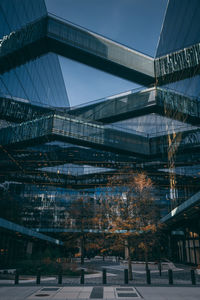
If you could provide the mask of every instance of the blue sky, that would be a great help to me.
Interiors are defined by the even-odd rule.
[[[96,32],[139,51],[154,57],[156,49],[164,15],[167,3],[167,0],[45,0],[48,11],[79,25]],[[132,89],[137,88],[138,85],[87,66],[65,58],[60,57],[60,61],[65,83],[71,106],[77,105]]]

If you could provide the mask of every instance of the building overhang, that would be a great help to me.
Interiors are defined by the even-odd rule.
[[[133,155],[142,158],[147,158],[151,159],[160,156],[163,158],[168,156],[169,151],[175,151],[174,146],[179,152],[181,156],[183,151],[191,151],[198,152],[200,148],[200,132],[199,128],[194,128],[186,129],[179,134],[176,131],[174,136],[174,132],[151,138],[139,134],[122,131],[111,127],[106,127],[102,124],[96,123],[98,122],[87,121],[78,117],[72,116],[65,113],[54,112],[17,125],[0,129],[0,143],[1,147],[11,148],[10,149],[38,144],[53,141],[61,141],[82,146],[123,154]],[[169,144],[168,142],[169,138],[174,140],[177,139],[177,143]]]
[[[2,218],[0,218],[0,227],[13,232],[16,233],[33,238],[34,238],[48,242],[58,245],[62,246],[63,244],[63,242],[57,239],[55,239],[51,237],[37,232],[33,230],[17,224]]]
[[[1,74],[15,67],[44,54],[49,52],[53,52],[68,58],[75,60],[93,67],[140,84],[147,86],[155,82],[154,69],[154,59],[150,57],[132,49],[78,26],[50,15],[27,25],[16,32],[12,32],[7,36],[3,37],[0,46],[0,60]]]
[[[200,73],[200,43],[198,43],[177,51],[175,51],[166,55],[159,57],[155,59],[155,70],[156,80],[157,84],[161,85],[166,84],[171,82],[175,82],[186,78],[191,77]]]
[[[161,218],[160,222],[163,223],[165,223],[169,225],[172,225],[178,222],[192,218],[192,216],[198,212],[199,212],[200,208],[200,192],[197,192],[197,193],[187,200],[175,208],[168,214],[162,218]]]
[[[162,85],[182,79],[190,77],[200,73],[200,43],[190,46],[155,59],[123,45],[76,25],[51,15],[46,16],[23,27],[19,30],[15,32],[11,32],[8,36],[4,36],[0,44],[0,64],[1,74],[8,71],[13,68],[25,63],[47,53],[52,52],[88,65],[120,77],[137,83],[145,86],[149,86],[153,84]]]
[[[46,115],[42,117],[13,126],[6,127],[0,130],[0,143],[1,147],[9,147],[35,144],[47,142],[55,140],[68,142],[73,144],[77,144],[83,146],[87,146],[98,149],[106,150],[108,151],[133,155],[137,154],[139,156],[144,157],[149,154],[149,143],[147,138],[136,134],[126,133],[110,128],[106,128],[102,125],[92,122],[85,121],[79,118],[60,113],[56,113],[54,114]]]
[[[170,116],[172,119],[195,125],[200,124],[200,104],[198,100],[183,95],[174,91],[167,89],[156,87],[145,89],[138,91],[131,91],[103,99],[94,103],[85,105],[81,107],[74,107],[67,111],[69,114],[81,117],[83,119],[99,121],[105,123],[112,123],[118,121],[124,120],[129,118],[133,118],[154,113],[164,116]]]

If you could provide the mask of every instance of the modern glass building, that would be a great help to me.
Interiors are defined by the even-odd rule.
[[[185,0],[169,0],[155,58],[150,57],[48,13],[44,0],[13,0],[0,0],[0,156],[0,224],[1,244],[0,261],[3,267],[26,255],[32,255],[35,249],[41,251],[50,245],[62,248],[63,243],[60,233],[77,231],[76,221],[69,217],[68,208],[71,203],[80,198],[91,201],[95,208],[109,192],[107,184],[110,177],[128,166],[134,172],[143,171],[154,181],[154,195],[159,208],[161,221],[167,225],[166,234],[170,239],[171,258],[177,261],[199,264],[200,258],[199,218],[200,194],[199,178],[200,170],[200,156],[199,123],[200,119],[199,98],[199,67],[200,59],[199,30],[200,5],[198,0],[194,0],[190,4]],[[141,88],[118,94],[77,107],[70,107],[58,55],[63,56],[140,84]],[[85,230],[96,229],[89,227]]]
[[[162,220],[168,225],[171,232],[172,250],[175,259],[184,262],[199,264],[200,259],[199,228],[200,228],[199,219],[199,154],[197,145],[199,140],[199,121],[192,123],[189,115],[194,114],[199,110],[199,98],[200,94],[199,85],[199,73],[196,58],[198,61],[199,53],[198,49],[200,40],[199,29],[199,23],[200,7],[199,2],[194,0],[188,6],[188,1],[180,1],[170,0],[168,5],[160,37],[156,55],[156,59],[165,60],[166,67],[171,69],[171,78],[162,83],[162,87],[175,92],[187,98],[190,102],[190,104],[183,100],[177,105],[182,107],[185,112],[181,116],[177,108],[172,115],[178,115],[184,127],[189,124],[193,126],[182,132],[174,132],[173,138],[169,137],[168,142],[170,146],[168,150],[168,169],[170,176],[170,198],[172,210]],[[166,115],[170,117],[172,113],[166,110]],[[190,145],[187,151],[183,145]],[[179,74],[178,69],[183,71]],[[193,107],[195,102],[196,108]]]

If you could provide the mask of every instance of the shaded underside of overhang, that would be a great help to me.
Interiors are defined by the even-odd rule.
[[[190,198],[175,208],[168,214],[161,219],[161,223],[164,223],[168,225],[173,225],[177,223],[187,221],[193,218],[194,215],[197,215],[197,218],[199,218],[200,204],[200,191],[199,191]]]
[[[2,218],[0,218],[0,228],[2,228],[10,231],[13,232],[26,236],[44,241],[58,245],[63,245],[63,242],[60,241],[49,236],[42,234],[30,229],[20,225],[4,219]]]

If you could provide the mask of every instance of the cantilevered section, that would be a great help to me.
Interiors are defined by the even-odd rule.
[[[53,109],[48,108],[34,105],[27,102],[23,102],[18,100],[13,97],[13,98],[4,97],[0,97],[0,119],[1,119],[13,122],[19,123],[37,118],[45,115],[50,113],[54,111]]]
[[[147,89],[137,92],[133,91],[129,91],[108,97],[99,101],[97,101],[91,104],[86,105],[79,107],[73,107],[66,112],[72,115],[78,116],[84,119],[89,120],[93,120],[102,122],[107,124],[126,119],[133,117],[136,117],[151,113],[155,111],[156,101],[156,88]]]
[[[52,16],[49,15],[29,24],[20,30],[11,33],[3,38],[0,44],[0,72],[3,73],[30,60],[49,52],[53,52],[91,66],[104,71],[146,86],[156,83],[161,85],[167,83],[190,77],[200,73],[200,43],[185,48],[154,59],[148,56],[108,39],[90,31]]]
[[[99,121],[105,123],[112,123],[118,121],[145,115],[152,113],[156,113],[165,117],[167,111],[167,115],[176,120],[181,121],[195,125],[200,124],[200,102],[196,99],[191,98],[167,89],[155,88],[151,88],[136,92],[131,91],[105,98],[90,105],[78,107],[78,108],[75,107],[67,111],[68,114],[82,118],[85,120],[94,121]],[[4,97],[0,97],[0,118],[5,120],[19,123],[37,118],[58,111],[58,113],[62,110],[57,108],[42,107],[31,104],[27,102],[22,102],[15,98]]]
[[[55,140],[65,141],[73,144],[77,144],[83,146],[89,146],[96,149],[108,150],[112,152],[118,151],[120,153],[127,153],[131,155],[136,154],[144,156],[149,154],[149,143],[146,137],[119,131],[111,128],[105,128],[104,126],[91,122],[87,122],[77,118],[56,113],[57,114],[42,117],[31,121],[25,122],[19,125],[7,127],[0,130],[0,145],[4,147],[5,145],[9,147],[34,144]]]
[[[195,128],[197,129],[192,129],[178,132],[174,133],[166,134],[162,136],[154,137],[149,139],[150,145],[150,152],[152,156],[155,155],[159,155],[163,154],[165,155],[169,155],[173,153],[176,153],[176,160],[178,159],[179,155],[183,158],[186,152],[190,152],[190,154],[191,158],[194,153],[199,153],[200,149],[200,128]],[[196,158],[196,161],[198,161],[198,158]],[[184,160],[185,161],[186,157]]]
[[[181,218],[183,221],[184,213],[187,212],[187,214],[185,215],[187,218],[193,214],[199,212],[200,206],[200,192],[198,192],[190,198],[182,203],[182,204],[173,209],[172,211],[161,219],[161,223],[169,223],[180,220]]]
[[[174,52],[173,52],[155,59],[155,70],[156,82],[161,85],[164,84],[186,78],[191,77],[200,73],[200,43],[199,43]]]
[[[152,113],[156,113],[165,117],[167,112],[170,117],[179,121],[185,120],[184,122],[192,124],[200,124],[200,103],[197,99],[193,99],[171,90],[167,89],[155,88],[145,89],[138,92],[130,91],[109,97],[108,97],[90,105],[84,106],[77,108],[75,107],[68,111],[68,113],[77,116],[82,117],[83,119],[100,121],[104,123],[111,123],[135,117],[146,115]]]
[[[83,120],[76,117],[65,114],[57,114],[52,114],[30,121],[22,123],[19,125],[6,127],[0,130],[0,143],[1,147],[7,147],[13,149],[13,147],[24,147],[56,140],[83,146],[120,153],[139,156],[137,157],[151,157],[159,155],[167,157],[169,151],[171,147],[184,151],[189,151],[193,148],[193,151],[199,151],[200,147],[200,129],[192,129],[181,132],[174,137],[174,132],[153,138],[149,138],[144,136],[106,127],[100,124]],[[173,142],[169,148],[169,137]]]
[[[90,31],[52,16],[49,15],[24,27],[18,31],[10,33],[10,35],[4,37],[0,45],[0,61],[1,73],[3,73],[16,66],[17,66],[48,52],[53,52],[58,54],[75,60],[110,73],[143,85],[149,85],[155,82],[154,71],[154,59],[148,56],[108,39]]]
[[[96,121],[108,124],[119,121],[150,114],[155,113],[163,116],[170,115],[170,118],[194,125],[200,124],[200,103],[197,99],[188,97],[168,89],[154,88],[145,89],[138,92],[130,91],[109,97],[93,103],[87,106],[75,107],[67,111],[68,114],[90,121]],[[63,109],[42,107],[25,102],[20,101],[14,98],[0,97],[0,118],[9,121],[18,123],[34,119],[57,111],[61,111]]]
[[[6,220],[2,218],[0,218],[0,228],[3,228],[14,232],[18,232],[24,235],[31,236],[29,237],[40,239],[44,241],[45,241],[59,245],[64,245],[62,244],[64,243],[59,240],[37,232],[33,230],[29,229],[25,227],[12,222]]]

